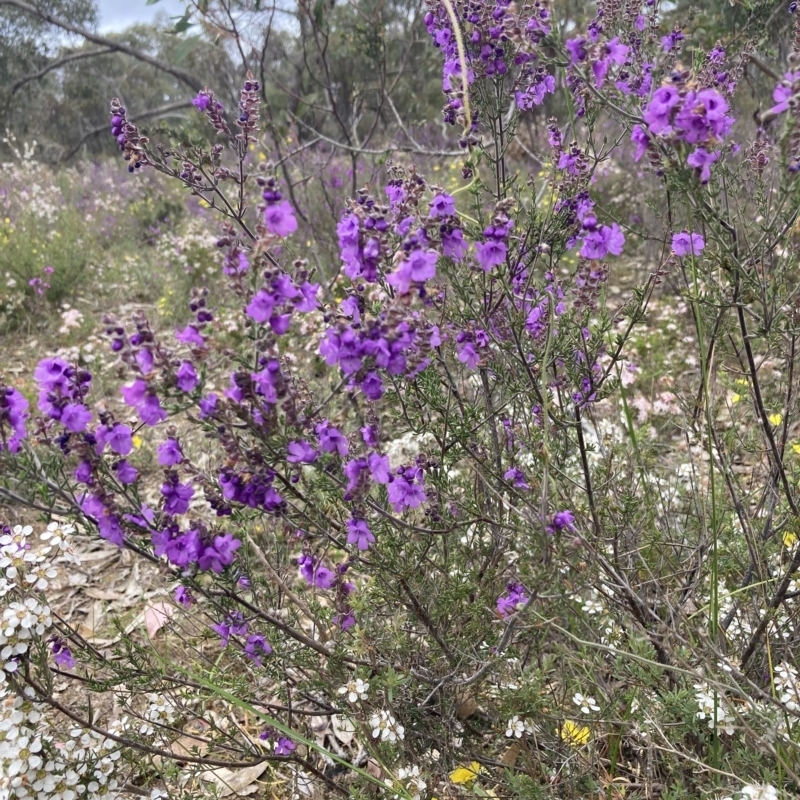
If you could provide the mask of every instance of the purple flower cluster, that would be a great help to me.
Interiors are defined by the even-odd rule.
[[[236,551],[242,544],[230,534],[220,534],[213,536],[203,536],[203,531],[192,529],[182,532],[173,525],[160,532],[153,534],[154,551],[157,556],[165,555],[173,565],[183,568],[196,563],[201,571],[210,571],[219,574],[234,561]]]
[[[248,624],[241,612],[230,612],[228,616],[224,621],[210,626],[219,636],[224,647],[228,647],[232,637],[247,637],[242,649],[249,660],[260,666],[263,657],[272,653],[272,648],[263,635],[256,633],[248,633]]]
[[[401,513],[407,510],[418,508],[425,502],[427,498],[424,488],[424,470],[417,466],[400,466],[395,470],[395,474],[389,477],[388,490],[388,499],[396,513]]]
[[[297,230],[298,225],[293,208],[289,202],[283,199],[281,192],[277,188],[277,182],[274,177],[259,180],[259,184],[263,187],[262,197],[265,203],[264,218],[265,226],[270,233],[285,239]]]
[[[68,432],[77,433],[85,431],[92,418],[92,413],[84,402],[89,390],[91,375],[88,371],[74,368],[58,357],[40,361],[34,372],[34,377],[39,386],[38,408],[46,416],[61,423]]]
[[[489,345],[489,337],[486,331],[478,328],[459,332],[456,336],[456,351],[457,357],[460,362],[465,364],[468,369],[473,370],[477,369],[483,361],[483,353],[485,353]]]
[[[124,158],[128,163],[128,171],[132,172],[150,163],[147,158],[142,147],[148,141],[141,137],[138,128],[127,119],[127,112],[118,99],[114,98],[111,103],[111,114],[110,129]]]
[[[519,10],[508,0],[496,0],[490,3],[460,2],[452,3],[457,17],[466,60],[466,86],[464,86],[464,68],[460,59],[457,37],[452,30],[452,21],[444,4],[437,0],[429,0],[425,23],[433,43],[443,54],[443,90],[447,96],[443,117],[447,123],[466,125],[464,94],[476,81],[493,81],[503,76],[510,76],[512,94],[521,110],[542,104],[546,94],[555,92],[555,80],[538,61],[537,47],[550,33],[550,10],[548,0],[536,0]],[[475,111],[471,109],[471,130],[475,130],[477,123]]]
[[[26,427],[26,421],[29,415],[29,404],[23,395],[17,390],[11,387],[0,384],[0,451],[6,449],[13,453],[18,452],[22,441],[27,436]]]
[[[201,112],[205,114],[207,118],[219,135],[231,136],[231,132],[224,117],[224,109],[221,103],[217,99],[214,93],[207,89],[200,91],[196,97],[192,100],[192,104]]]
[[[305,313],[313,311],[319,307],[316,295],[319,289],[319,284],[309,282],[305,273],[301,273],[299,277],[302,283],[296,283],[286,272],[265,272],[265,283],[252,297],[245,310],[247,316],[257,323],[264,325],[269,324],[271,330],[276,336],[284,335],[289,329],[294,312]]]
[[[634,159],[638,161],[650,145],[654,137],[659,137],[673,143],[684,142],[695,147],[687,158],[687,163],[696,170],[701,183],[707,183],[711,176],[710,167],[719,157],[718,147],[731,130],[734,120],[728,113],[729,107],[724,97],[715,89],[709,88],[689,90],[672,85],[663,85],[655,91],[643,113],[646,129],[639,125],[633,127],[631,139],[637,148]]]
[[[497,611],[501,618],[505,618],[521,609],[528,602],[529,597],[524,586],[519,583],[509,582],[504,593],[497,600]]]

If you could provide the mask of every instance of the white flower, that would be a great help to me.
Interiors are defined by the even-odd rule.
[[[507,728],[505,733],[506,737],[512,737],[521,738],[523,733],[525,732],[525,724],[517,714],[508,721]]]
[[[584,714],[596,713],[600,711],[599,706],[594,698],[588,696],[584,696],[580,693],[576,693],[573,697],[573,702],[580,707],[581,712]]]
[[[363,700],[367,699],[369,686],[369,682],[364,682],[362,679],[358,678],[342,686],[338,690],[338,694],[342,695],[346,695],[350,703],[356,703],[359,699]]]
[[[740,791],[735,794],[735,797],[746,798],[749,800],[778,800],[779,796],[776,788],[770,785],[756,784],[750,784],[742,787]],[[721,800],[734,800],[734,797],[729,796]]]
[[[370,726],[372,729],[372,738],[379,738],[383,741],[395,742],[404,739],[404,727],[398,724],[390,712],[383,710],[377,714],[373,715],[370,721]]]

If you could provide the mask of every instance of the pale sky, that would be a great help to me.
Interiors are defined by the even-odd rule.
[[[150,6],[146,5],[146,0],[97,0],[100,32],[105,32],[122,30],[130,25],[141,22],[151,22],[158,13],[173,17],[180,16],[184,13],[184,4],[179,0],[162,0]]]

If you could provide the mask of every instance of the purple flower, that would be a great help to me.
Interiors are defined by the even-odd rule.
[[[684,36],[680,30],[673,30],[670,34],[661,38],[661,45],[664,52],[669,52],[676,47],[678,43],[684,39]]]
[[[92,483],[92,465],[90,461],[83,460],[74,471],[73,474],[76,480],[87,485]]]
[[[408,467],[401,470],[388,485],[388,500],[393,506],[395,512],[400,513],[408,509],[413,509],[422,505],[426,499],[423,483],[423,477],[422,470]]]
[[[595,260],[603,259],[609,253],[620,255],[625,242],[625,237],[617,224],[613,223],[610,227],[605,225],[587,233],[584,237],[580,255],[584,258]]]
[[[285,200],[277,204],[267,206],[264,215],[265,223],[268,230],[275,235],[286,238],[298,229],[298,224],[292,207],[288,201]]]
[[[638,162],[644,154],[650,141],[650,138],[642,126],[637,124],[632,128],[631,141],[638,147],[634,156],[634,161]]]
[[[469,370],[473,370],[477,369],[481,362],[481,357],[471,342],[466,341],[459,345],[457,353],[458,360],[465,364]]]
[[[347,521],[348,536],[347,539],[347,544],[355,544],[359,550],[367,550],[371,544],[375,542],[375,538],[370,530],[366,521],[361,519],[352,518]]]
[[[262,324],[266,323],[272,316],[275,304],[273,297],[270,293],[261,288],[253,297],[245,310],[247,315],[256,322]]]
[[[290,442],[287,447],[287,461],[291,463],[313,463],[318,457],[317,451],[305,440]]]
[[[476,256],[481,268],[486,272],[488,272],[505,261],[507,254],[507,247],[505,243],[496,239],[491,239],[488,241],[475,244]]]
[[[558,532],[564,530],[575,531],[575,527],[574,525],[575,519],[573,513],[569,510],[564,510],[555,513],[552,518],[552,522],[548,529],[552,534],[553,531]]]
[[[442,250],[444,255],[457,261],[462,260],[466,254],[468,249],[468,244],[464,238],[463,232],[460,228],[456,228],[451,231],[441,233]]]
[[[181,391],[186,392],[190,392],[195,389],[199,382],[197,374],[192,363],[187,360],[183,360],[176,374],[176,384]]]
[[[163,553],[174,566],[183,567],[196,561],[202,549],[202,545],[198,532],[193,528],[176,536],[172,536],[163,542],[163,547],[157,547],[157,555]]]
[[[430,216],[434,218],[448,217],[455,214],[455,199],[450,195],[446,193],[438,193],[433,199],[430,204]]]
[[[21,442],[27,435],[25,424],[29,414],[28,410],[29,406],[28,402],[19,391],[10,387],[0,385],[0,452],[6,447],[13,453],[18,452]],[[5,432],[6,424],[10,427],[11,432],[10,436]]]
[[[183,460],[183,455],[179,443],[174,439],[169,439],[158,446],[158,463],[162,466],[172,466],[179,463]]]
[[[135,408],[142,422],[149,426],[153,426],[166,419],[166,413],[161,407],[158,397],[149,390],[146,382],[142,379],[137,379],[129,386],[122,386],[121,393],[126,404]]]
[[[336,452],[343,457],[347,455],[349,450],[349,444],[347,440],[338,429],[333,426],[326,420],[316,426],[315,430],[319,439],[320,446],[323,451],[331,453]]]
[[[212,629],[220,636],[223,646],[227,647],[231,636],[247,635],[247,624],[241,612],[232,612],[225,621],[211,626]]]
[[[515,488],[524,489],[529,489],[530,487],[527,483],[523,472],[516,468],[510,468],[504,475],[504,479],[512,483]]]
[[[138,472],[127,460],[123,459],[116,464],[114,468],[116,472],[118,480],[124,485],[134,484],[138,477]]]
[[[705,241],[701,234],[693,233],[683,231],[673,235],[672,242],[672,251],[677,257],[682,257],[699,254],[705,247]]]
[[[678,89],[672,86],[663,86],[655,91],[647,108],[644,112],[643,117],[648,126],[651,133],[656,134],[667,131],[670,126],[670,120],[673,110],[680,102],[681,98]]]
[[[199,415],[200,419],[205,419],[214,415],[215,414],[219,398],[216,394],[209,394],[200,399],[199,406]]]
[[[51,392],[59,391],[66,386],[67,382],[66,372],[70,369],[68,364],[60,358],[52,358],[40,361],[34,371],[34,378],[41,387]]]
[[[261,665],[262,661],[262,656],[271,654],[272,649],[265,637],[260,634],[252,634],[248,636],[244,649],[244,651],[248,658],[257,665]]]
[[[356,623],[355,614],[351,611],[347,611],[346,613],[334,615],[333,622],[338,625],[343,632],[354,626]]]
[[[529,599],[523,584],[508,583],[506,588],[506,592],[497,599],[497,611],[502,618],[505,618],[517,611],[527,603]]]
[[[387,282],[403,294],[408,292],[412,283],[422,283],[436,276],[436,263],[439,257],[435,251],[415,250],[408,255],[407,259],[403,261],[395,272],[388,276]]]
[[[186,344],[193,345],[202,350],[206,348],[206,343],[197,326],[189,323],[184,329],[175,332],[175,338],[179,341]]]
[[[185,513],[189,507],[189,502],[194,494],[193,488],[187,484],[183,484],[178,481],[177,477],[174,477],[161,485],[161,492],[165,499],[164,506],[165,513],[172,515],[177,515]]]
[[[64,426],[68,430],[75,433],[83,432],[91,419],[92,415],[89,409],[81,403],[67,403],[61,412],[60,421]]]
[[[321,589],[330,589],[334,585],[336,578],[336,573],[322,565],[313,555],[301,555],[298,561],[300,572],[309,585],[313,585]]]
[[[586,38],[580,37],[578,38],[566,40],[565,45],[570,55],[571,65],[574,65],[583,61],[588,57],[588,52],[585,46],[587,42]]]
[[[192,101],[192,105],[196,107],[199,111],[203,112],[207,110],[209,106],[211,101],[210,97],[206,91],[201,91]]]
[[[777,115],[786,111],[789,107],[789,102],[794,93],[793,90],[793,84],[800,79],[800,72],[787,72],[784,76],[784,80],[776,86],[773,92],[773,99],[776,105],[769,109],[769,113]]]
[[[120,423],[116,423],[110,428],[104,426],[98,429],[97,434],[97,446],[98,452],[102,452],[107,444],[113,452],[121,456],[128,455],[133,448],[132,432],[130,427]]]
[[[57,666],[68,669],[73,669],[76,665],[70,649],[64,641],[58,637],[54,637],[51,643],[51,649],[54,656],[54,660]]]
[[[701,171],[699,176],[701,184],[705,184],[710,180],[711,174],[711,167],[719,158],[719,152],[709,152],[704,148],[698,147],[687,157],[687,164]]]
[[[235,556],[235,552],[241,545],[241,541],[235,538],[230,534],[216,535],[211,546],[206,546],[198,561],[199,568],[204,571],[210,569],[217,574],[221,573],[225,567],[231,564],[234,560]]]
[[[275,744],[274,749],[274,754],[277,756],[289,756],[296,748],[296,746],[292,740],[282,735]]]
[[[185,608],[189,608],[194,602],[194,598],[188,589],[182,585],[177,587],[174,592],[174,596],[176,601]]]
[[[367,460],[372,480],[381,484],[387,484],[390,480],[390,462],[388,456],[377,453],[370,453]]]

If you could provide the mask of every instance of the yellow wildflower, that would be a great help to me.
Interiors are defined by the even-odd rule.
[[[798,541],[798,537],[796,533],[788,531],[783,533],[783,543],[786,548],[790,548]]]
[[[741,401],[741,395],[736,393],[733,393],[731,397],[731,402],[735,404]]]
[[[768,419],[771,424],[775,427],[779,426],[783,420],[782,414],[778,413],[773,414],[769,415]]]
[[[132,442],[134,449],[139,449],[141,446],[143,442],[142,438],[138,435],[133,435],[132,440]]]
[[[796,454],[800,454],[800,442],[796,442],[792,444],[792,451]]]
[[[450,780],[456,784],[469,784],[476,780],[482,769],[479,762],[473,761],[468,767],[462,766],[450,773]]]
[[[590,736],[590,732],[589,728],[569,720],[566,720],[563,725],[560,732],[560,736],[564,741],[572,746],[577,747],[584,745],[589,741]]]

